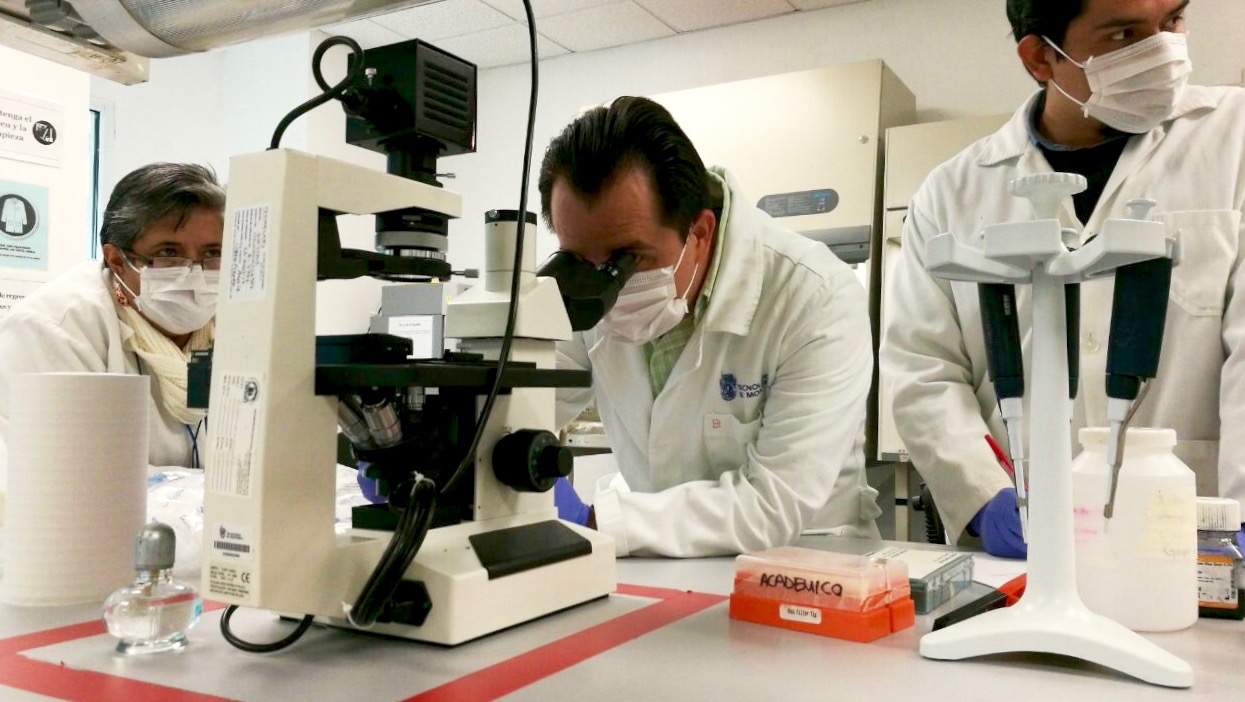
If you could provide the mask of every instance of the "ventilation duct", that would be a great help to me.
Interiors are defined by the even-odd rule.
[[[425,4],[433,0],[74,0],[60,4],[70,5],[87,25],[113,46],[138,55],[153,58],[173,56],[225,46],[253,39],[304,30]]]
[[[230,45],[262,37],[307,30],[346,21],[360,19],[440,0],[0,0],[0,44],[126,85],[148,80],[148,58],[170,57]]]

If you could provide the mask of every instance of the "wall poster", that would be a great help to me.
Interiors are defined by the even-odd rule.
[[[48,271],[48,224],[49,200],[47,187],[9,181],[0,180],[0,266],[44,271]]]
[[[24,94],[0,90],[0,157],[56,167],[60,166],[62,146],[59,131],[63,122],[61,105]]]

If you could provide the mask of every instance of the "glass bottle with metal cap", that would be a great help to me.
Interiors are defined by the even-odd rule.
[[[1199,497],[1196,504],[1198,524],[1198,572],[1199,616],[1216,618],[1245,619],[1245,559],[1234,538],[1240,523],[1240,504],[1235,500],[1224,498]]]
[[[172,578],[171,574],[174,563],[176,539],[173,529],[165,524],[155,523],[145,526],[136,538],[135,549],[136,578],[131,584],[116,591],[105,600],[103,615],[109,632],[120,640],[115,650],[124,654],[141,654],[180,649],[186,646],[186,632],[198,622],[202,609],[202,599],[195,587]]]

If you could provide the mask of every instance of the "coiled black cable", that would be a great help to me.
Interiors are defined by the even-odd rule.
[[[232,634],[230,627],[230,621],[234,613],[239,609],[239,605],[229,605],[220,619],[220,627],[223,637],[232,645],[242,650],[253,653],[271,653],[285,648],[299,640],[312,624],[315,615],[308,614],[304,617],[292,633],[286,637],[275,642],[259,644],[245,641]]]
[[[279,123],[273,134],[269,149],[278,149],[284,133],[297,118],[317,107],[341,96],[357,78],[364,68],[363,49],[355,40],[344,36],[333,36],[320,43],[313,54],[312,63],[313,76],[323,92],[292,109]],[[325,83],[320,68],[320,64],[326,51],[336,45],[348,46],[358,58],[343,80],[331,87]]]
[[[403,512],[392,538],[349,612],[349,621],[357,627],[368,627],[376,621],[410,567],[429,530],[435,510],[437,495],[436,485],[430,480],[417,475],[411,490],[409,503]]]

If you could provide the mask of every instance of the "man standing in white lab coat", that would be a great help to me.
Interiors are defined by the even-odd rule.
[[[1006,193],[1008,180],[1034,173],[1060,171],[1085,175],[1089,189],[1064,202],[1060,220],[1078,231],[1080,244],[1098,232],[1106,218],[1128,217],[1124,204],[1137,197],[1157,201],[1153,216],[1181,239],[1181,258],[1173,273],[1159,371],[1133,425],[1175,428],[1180,440],[1175,453],[1197,473],[1198,493],[1245,500],[1245,436],[1238,430],[1245,418],[1245,309],[1241,211],[1245,198],[1245,90],[1186,85],[1191,70],[1183,27],[1188,0],[1007,0],[1007,10],[1024,68],[1042,86],[1000,131],[980,141],[933,171],[915,196],[903,233],[903,256],[894,274],[892,304],[896,312],[885,331],[880,361],[894,383],[894,419],[914,463],[928,482],[953,542],[966,532],[996,556],[1026,556],[1013,489],[983,437],[988,432],[1005,440],[996,400],[988,379],[976,285],[935,279],[924,269],[925,242],[944,231],[979,248],[982,225],[1033,219],[1029,202]],[[1072,427],[1107,425],[1104,375],[1112,296],[1112,279],[1081,284],[1080,385]],[[1017,287],[1026,355],[1029,348],[1029,290]]]
[[[748,202],[725,170],[706,169],[690,141],[663,107],[645,98],[625,97],[581,115],[552,141],[545,155],[539,181],[543,214],[563,249],[599,266],[623,251],[638,258],[637,268],[600,324],[559,345],[559,367],[592,370],[592,389],[559,391],[558,420],[564,426],[595,397],[620,474],[607,486],[597,490],[591,510],[583,506],[564,482],[556,491],[560,516],[588,524],[614,537],[618,554],[690,557],[738,553],[786,544],[808,529],[855,535],[876,535],[876,493],[864,482],[863,431],[872,360],[865,293],[849,268],[821,245],[782,228]]]

